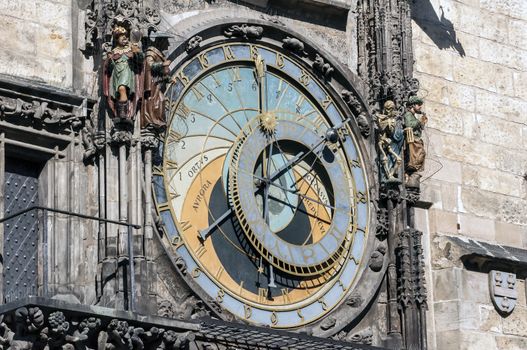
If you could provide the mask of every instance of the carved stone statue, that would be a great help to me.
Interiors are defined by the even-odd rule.
[[[378,128],[378,145],[383,176],[383,180],[387,182],[398,182],[402,181],[397,177],[402,160],[401,154],[404,135],[401,120],[396,116],[395,105],[393,101],[389,100],[385,102],[383,114],[378,114],[376,121]]]
[[[142,69],[143,67],[144,55],[140,48],[140,37],[134,35],[134,40],[130,43],[128,32],[123,26],[116,26],[113,31],[114,48],[108,54],[104,63],[103,86],[103,92],[107,99],[108,106],[112,112],[115,119],[132,123],[138,102],[142,95],[143,89]]]
[[[161,51],[154,47],[149,47],[146,51],[146,56],[144,68],[144,95],[141,110],[141,128],[152,127],[155,129],[160,130],[164,128],[166,124],[164,112],[165,112],[165,98],[162,89],[164,81],[168,73],[169,62]]]
[[[422,139],[422,132],[428,119],[426,115],[421,111],[423,103],[422,99],[412,95],[407,102],[407,110],[404,115],[405,131],[405,135],[407,147],[406,158],[406,173],[408,178],[408,182],[418,181],[420,175],[416,174],[424,169],[424,165],[426,153],[423,140]]]

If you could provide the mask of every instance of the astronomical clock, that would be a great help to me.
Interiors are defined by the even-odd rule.
[[[284,329],[311,327],[320,335],[329,328],[320,326],[327,317],[333,318],[331,333],[355,320],[365,309],[379,286],[382,274],[367,267],[376,240],[372,230],[372,207],[369,190],[373,185],[368,147],[357,123],[358,114],[356,106],[363,104],[352,83],[353,76],[339,67],[327,54],[320,51],[299,35],[257,20],[240,24],[216,24],[193,34],[191,39],[173,52],[170,80],[166,93],[167,129],[159,149],[159,159],[154,172],[154,190],[157,210],[164,226],[163,244],[191,288],[223,318],[234,318],[252,324]]]

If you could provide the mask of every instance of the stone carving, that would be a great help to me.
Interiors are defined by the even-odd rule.
[[[411,96],[407,103],[407,110],[404,115],[405,137],[407,147],[406,158],[406,174],[408,183],[417,183],[417,186],[410,186],[413,187],[418,187],[420,176],[418,173],[424,169],[424,165],[426,153],[423,140],[422,139],[422,132],[427,121],[427,116],[421,110],[423,103],[421,99],[415,96]]]
[[[113,33],[114,47],[108,54],[105,60],[103,70],[103,93],[106,98],[108,106],[113,115],[114,122],[133,124],[134,119],[138,103],[143,94],[143,68],[144,54],[141,50],[140,45],[141,34],[136,30],[130,35],[129,30],[119,24],[114,28]]]
[[[412,228],[408,228],[399,233],[398,238],[398,243],[395,249],[397,273],[397,299],[399,304],[399,308],[403,323],[408,324],[418,324],[425,321],[422,319],[424,315],[423,311],[427,309],[427,299],[425,283],[425,275],[423,251],[421,241],[422,232]]]
[[[146,51],[146,56],[144,68],[143,100],[141,106],[141,128],[143,129],[148,127],[160,132],[163,131],[166,125],[165,116],[165,106],[164,85],[169,73],[169,66],[171,61],[166,59],[165,55],[161,51],[154,47],[149,47]]]
[[[143,6],[143,1],[137,0],[122,0],[117,2],[100,0],[93,0],[86,9],[85,24],[85,52],[88,54],[93,54],[99,51],[101,47],[106,51],[110,49],[109,43],[114,25],[118,22],[126,24],[130,28],[134,28],[143,36],[148,36],[149,33],[157,31],[161,18],[159,12],[156,8]]]
[[[233,25],[224,30],[224,35],[229,38],[234,37],[238,37],[243,38],[247,40],[256,39],[260,39],[263,33],[263,27],[257,26],[252,26],[245,24],[239,25]]]
[[[508,315],[514,310],[518,296],[516,287],[517,283],[516,278],[516,274],[494,270],[489,271],[489,286],[491,299],[498,312],[499,312],[503,315]]]
[[[103,131],[96,131],[91,120],[92,119],[87,119],[84,127],[81,131],[81,136],[83,144],[85,150],[83,156],[83,160],[88,163],[97,153],[103,149],[106,143],[106,133]]]
[[[376,124],[378,129],[377,138],[377,144],[380,156],[381,181],[401,183],[401,180],[398,176],[400,167],[402,162],[402,154],[404,133],[403,132],[402,121],[397,116],[394,102],[389,100],[384,103],[384,109],[383,113],[376,116]]]
[[[174,316],[174,310],[173,305],[170,301],[166,300],[162,300],[158,302],[158,310],[157,314],[162,317],[173,318]]]
[[[159,140],[158,136],[159,134],[155,130],[153,131],[150,129],[143,129],[141,132],[141,145],[144,150],[156,150],[159,145]]]
[[[196,49],[200,46],[202,39],[202,37],[200,36],[194,36],[188,40],[186,48],[187,53],[188,53]]]
[[[282,40],[283,45],[282,45],[284,49],[286,49],[300,56],[307,56],[307,54],[304,50],[304,43],[299,40],[295,38],[289,37],[287,37]]]
[[[370,258],[369,265],[370,269],[375,272],[379,272],[382,269],[384,261],[384,256],[386,253],[386,246],[384,243],[380,243],[377,248],[372,254]]]
[[[370,129],[370,124],[366,114],[366,111],[356,94],[350,91],[346,90],[342,90],[341,95],[344,101],[356,117],[357,124],[361,133],[365,138],[369,138],[371,127]]]
[[[274,15],[269,15],[261,14],[260,17],[262,19],[265,21],[267,21],[276,24],[276,25],[285,26],[285,22],[281,21],[279,17]]]
[[[132,131],[130,126],[125,125],[121,124],[117,124],[117,126],[112,129],[111,138],[111,143],[116,145],[127,144],[125,145],[130,145],[132,141]]]
[[[354,293],[347,299],[346,304],[349,306],[355,308],[360,307],[360,306],[363,302],[364,301],[361,295],[359,294]]]
[[[333,73],[334,69],[329,63],[325,62],[324,58],[317,53],[315,57],[315,59],[313,63],[313,69],[321,75],[326,81],[330,79],[332,73]]]
[[[388,99],[394,101],[397,106],[402,106],[409,96],[415,95],[418,82],[412,77],[413,69],[413,60],[411,46],[412,40],[411,21],[407,19],[410,12],[410,4],[404,0],[380,0],[374,3],[362,2],[357,3],[357,35],[359,43],[358,50],[358,72],[360,77],[368,82],[368,100],[372,108],[377,108]],[[386,7],[392,9],[389,13],[385,12]]]
[[[353,342],[368,345],[372,345],[373,336],[373,332],[371,328],[367,328],[363,330],[356,333],[351,336],[350,341]]]
[[[337,319],[333,317],[328,317],[321,323],[320,328],[325,331],[335,327]]]
[[[386,208],[383,208],[379,207],[377,211],[377,218],[376,237],[380,240],[385,240],[387,237],[389,232],[388,211]]]
[[[29,102],[20,98],[11,98],[0,96],[0,118],[16,119],[18,123],[22,120],[35,126],[42,127],[51,127],[70,128],[74,130],[79,130],[82,126],[86,117],[86,108],[87,102],[85,99],[81,106],[72,106],[71,110],[67,111],[59,107],[56,107],[46,101],[33,100]]]
[[[407,182],[406,185],[406,200],[409,204],[413,205],[419,200],[420,196],[420,192],[419,183],[413,182]],[[412,178],[409,179],[412,180]]]
[[[342,331],[336,334],[333,338],[336,340],[341,340],[351,342],[368,345],[372,345],[373,339],[373,330],[369,327],[365,329],[358,332],[353,333],[352,331],[346,332],[347,331]]]

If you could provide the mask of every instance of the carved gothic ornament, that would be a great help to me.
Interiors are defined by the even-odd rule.
[[[402,308],[407,308],[411,305],[426,308],[427,302],[423,249],[421,240],[422,232],[412,228],[408,228],[399,233],[397,247],[395,251],[396,255],[397,275],[397,285],[398,299],[399,303]]]
[[[62,130],[67,129],[79,131],[82,127],[86,118],[87,108],[87,102],[85,99],[82,104],[78,106],[64,106],[36,98],[32,99],[0,96],[0,120],[5,120],[14,124],[26,125],[38,128],[43,128],[51,130]]]
[[[328,349],[333,348],[348,350],[367,350],[372,348],[361,344],[371,344],[368,340],[368,334],[363,331],[349,335],[342,339],[338,337],[333,340],[323,339],[305,335],[286,334],[264,328],[246,327],[221,321],[206,319],[198,321],[185,321],[172,319],[172,312],[165,307],[162,317],[140,316],[98,307],[91,308],[84,306],[61,303],[32,297],[41,301],[36,305],[32,304],[9,310],[10,304],[5,305],[0,316],[0,349],[52,349],[73,350],[77,349],[92,350],[183,350],[190,349],[201,350],[214,349],[218,350],[237,349],[282,349],[284,342],[299,350],[311,347]],[[334,324],[337,320],[329,318],[328,325]],[[58,304],[65,308],[57,308]]]
[[[85,47],[86,53],[93,54],[102,47],[104,51],[108,51],[112,48],[109,45],[111,39],[113,27],[117,24],[125,25],[130,29],[137,30],[141,36],[147,37],[149,33],[157,31],[160,23],[161,19],[158,9],[153,7],[144,6],[142,0],[124,0],[116,1],[92,0],[86,9],[85,16]]]
[[[192,24],[192,28],[174,28],[173,36],[187,38],[167,56],[173,61],[166,95],[169,114],[175,120],[166,120],[170,127],[160,145],[160,152],[172,147],[176,156],[187,152],[197,130],[209,130],[199,126],[200,115],[192,112],[201,106],[211,104],[211,114],[223,105],[227,108],[232,105],[240,105],[237,93],[243,91],[243,99],[258,91],[261,78],[268,74],[268,87],[276,79],[271,96],[279,99],[286,85],[295,86],[298,96],[288,98],[299,105],[298,110],[292,108],[291,114],[302,113],[302,104],[305,99],[325,112],[336,126],[344,122],[348,129],[325,135],[335,141],[348,138],[353,134],[358,153],[370,158],[371,140],[363,137],[369,135],[372,128],[371,118],[359,88],[358,79],[353,73],[342,68],[326,53],[300,34],[271,22],[254,19],[237,19],[233,24],[225,23],[225,18]],[[318,336],[332,336],[365,313],[375,295],[370,291],[378,289],[383,278],[381,271],[386,268],[383,261],[386,250],[381,248],[374,253],[381,259],[374,257],[370,268],[370,258],[376,243],[375,231],[367,232],[362,240],[365,253],[358,253],[349,260],[356,266],[357,276],[353,284],[337,283],[334,287],[339,299],[338,304],[323,298],[304,302],[328,317],[307,318],[308,309],[297,310],[290,316],[278,309],[273,313],[267,290],[243,291],[242,296],[236,295],[237,290],[247,288],[248,280],[236,290],[227,277],[229,266],[218,263],[215,271],[211,272],[201,256],[208,256],[214,250],[207,245],[214,243],[220,236],[191,221],[198,219],[190,217],[186,224],[178,217],[170,218],[161,198],[157,198],[158,217],[163,218],[163,243],[172,254],[171,259],[179,274],[202,301],[217,317],[226,320],[232,317],[247,323],[259,322],[273,328],[286,328],[292,325]],[[206,180],[196,193],[196,203],[191,202],[189,209],[191,213],[199,209],[203,202],[200,196],[213,190],[215,181],[207,182],[207,173],[200,174],[214,158],[205,153],[197,159],[199,163],[181,173],[177,163],[160,153],[164,159],[155,170],[157,187],[172,178],[179,180],[189,176]],[[241,107],[249,117],[240,122],[256,120],[260,127],[269,120],[268,133],[273,133],[287,123],[280,119],[272,128],[272,116],[262,119],[247,99]],[[372,163],[356,161],[349,165],[356,167],[356,172],[365,171],[368,184],[375,184]],[[357,200],[368,211],[373,210],[368,187]],[[253,303],[240,303],[240,308],[231,311],[228,307],[251,293],[256,295]],[[190,240],[201,236],[204,249],[194,249]],[[283,300],[286,304],[288,296],[276,291],[275,300]],[[257,270],[267,280],[269,266]],[[197,227],[202,230],[191,237],[189,232]],[[207,149],[206,140],[200,143],[200,150]],[[365,222],[375,221],[375,215],[369,215]],[[207,84],[202,84],[200,79],[207,79]],[[166,190],[159,186],[157,193]],[[169,177],[171,171],[179,172]],[[206,278],[212,283],[205,284]],[[183,185],[176,188],[184,190]],[[188,195],[180,197],[192,198]],[[239,310],[243,311],[233,316]]]
[[[516,274],[494,270],[489,271],[489,290],[491,299],[498,312],[499,312],[503,315],[509,315],[515,308],[518,296]]]

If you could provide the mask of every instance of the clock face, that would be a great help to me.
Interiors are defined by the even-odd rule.
[[[369,223],[368,185],[361,155],[346,118],[324,86],[302,66],[280,52],[268,47],[245,43],[230,43],[205,49],[181,66],[174,74],[167,92],[169,116],[166,136],[161,147],[163,163],[153,174],[157,208],[164,223],[168,250],[184,262],[187,276],[221,307],[247,322],[279,328],[293,328],[314,322],[336,307],[354,287],[363,262]]]

